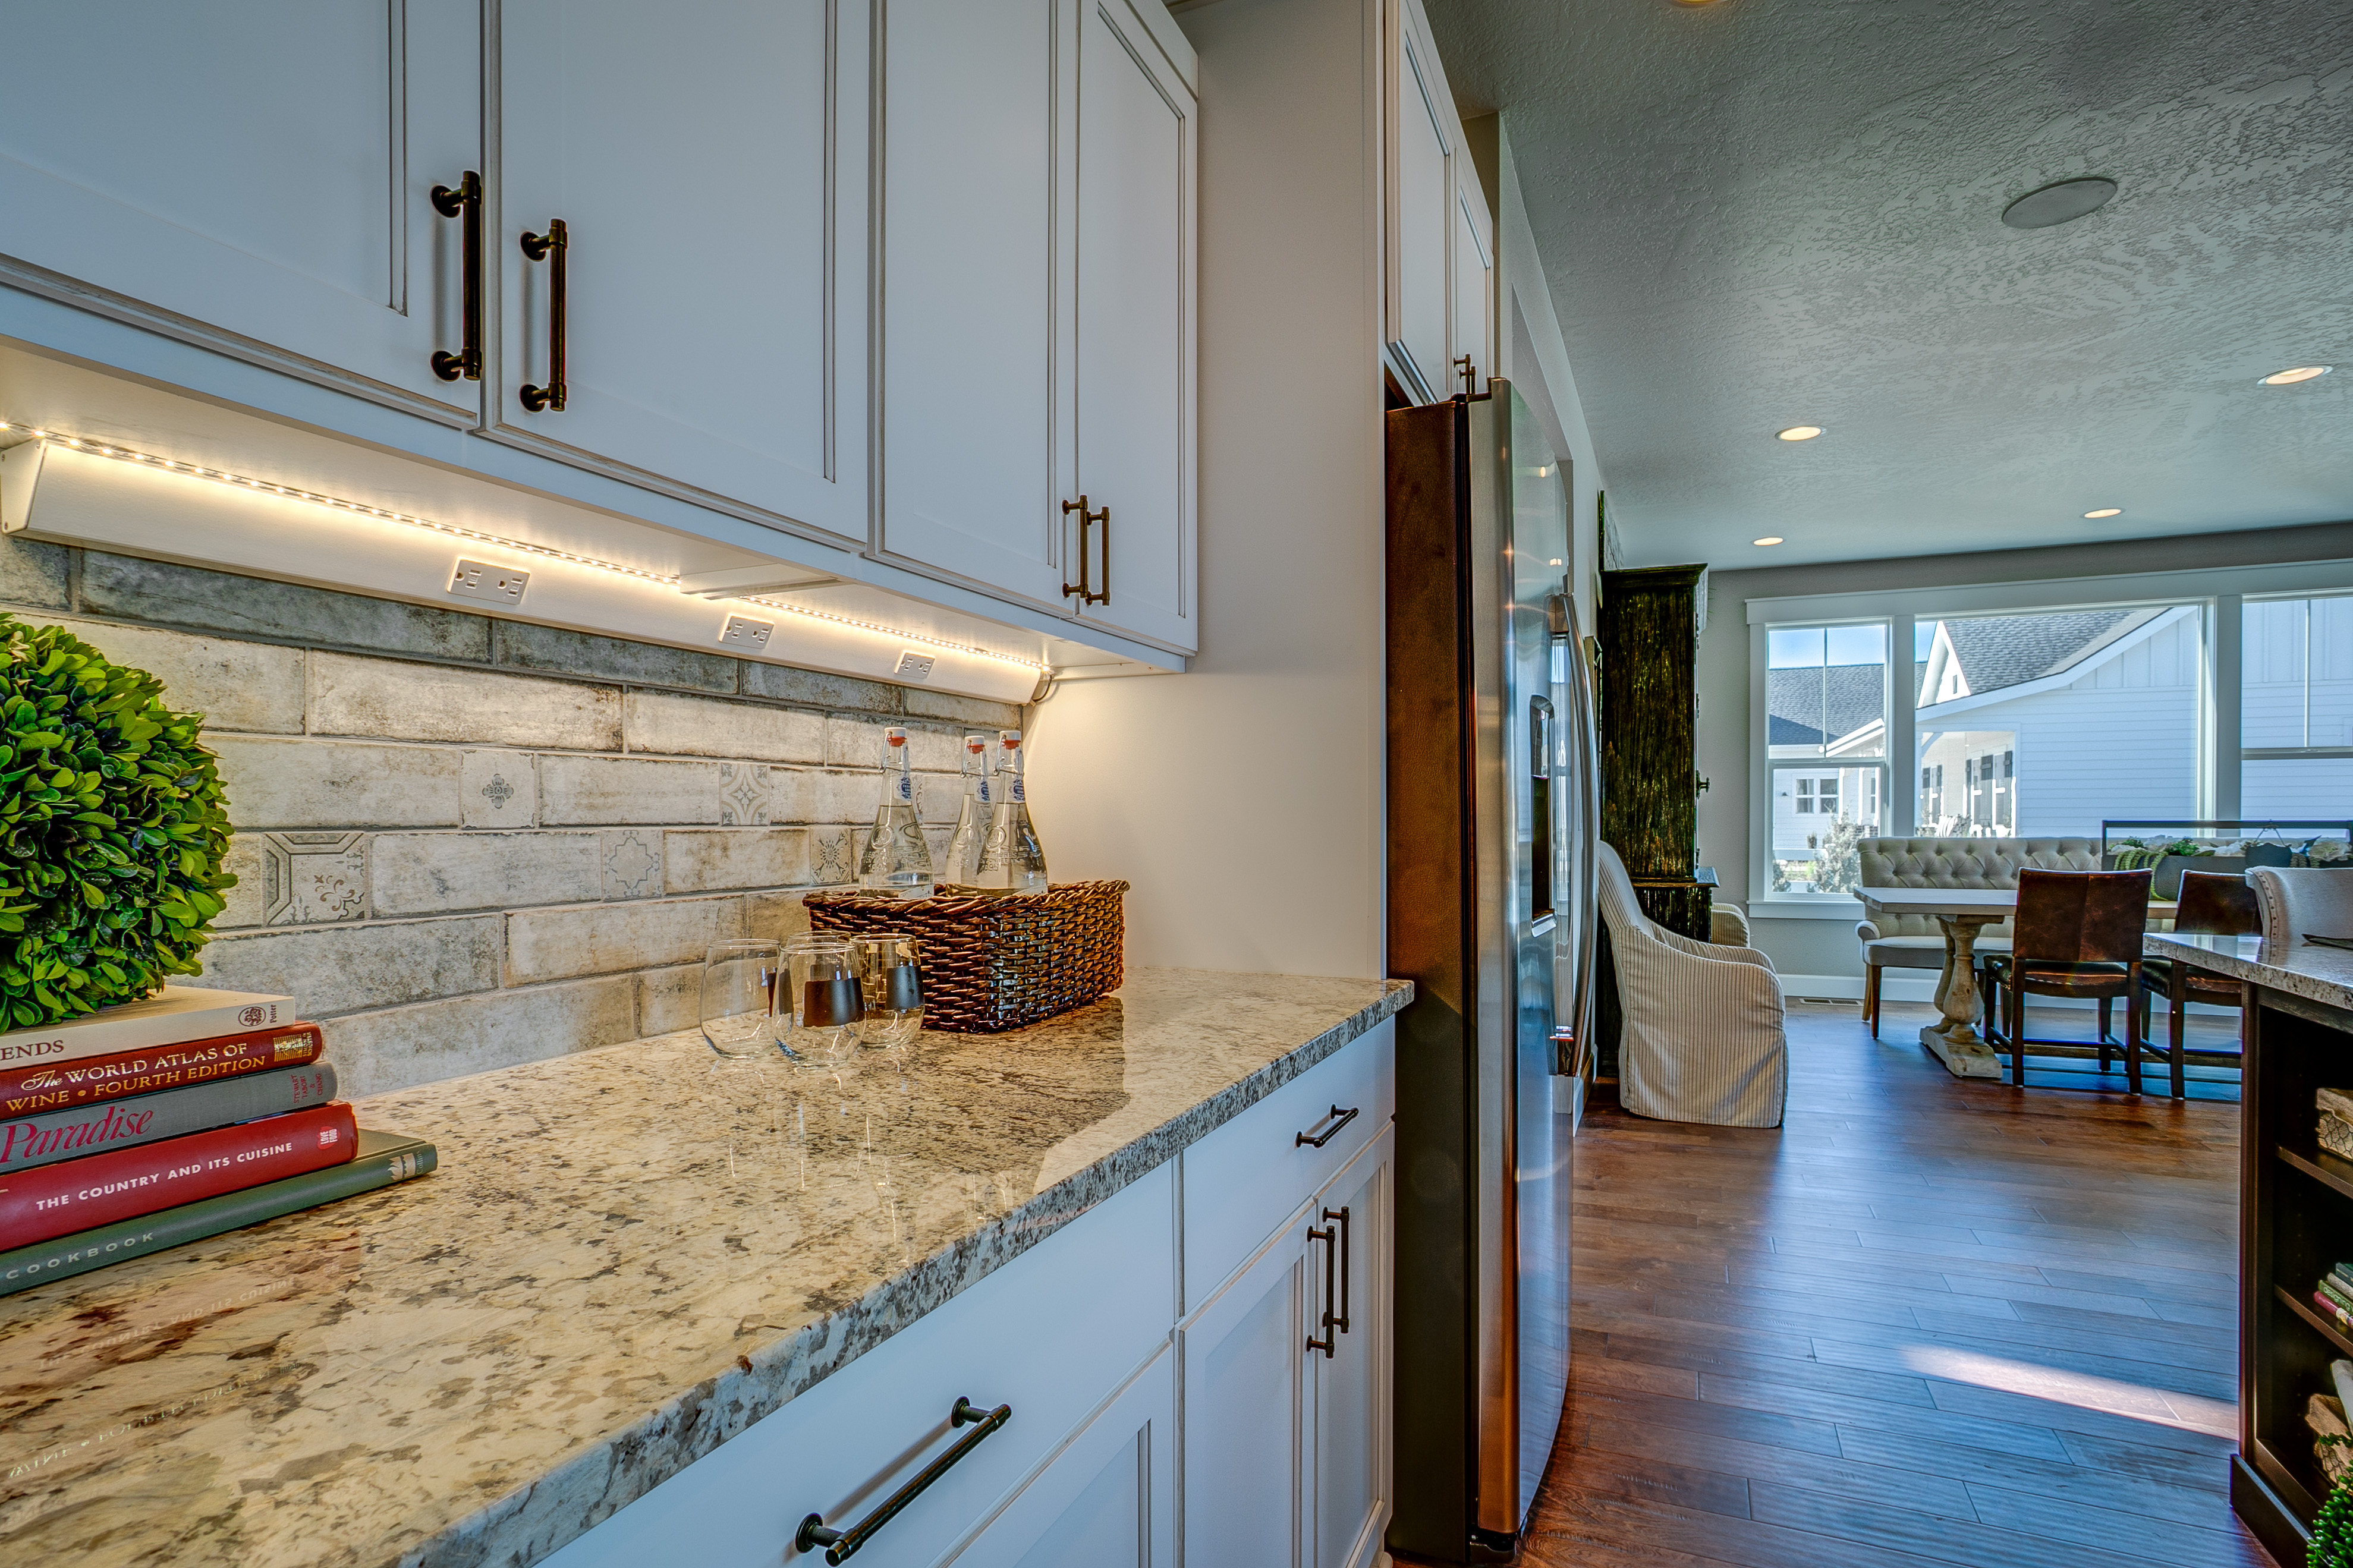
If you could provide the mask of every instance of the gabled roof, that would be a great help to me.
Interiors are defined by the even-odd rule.
[[[1884,667],[1871,663],[1769,669],[1767,676],[1769,746],[1822,746],[1883,718]]]
[[[2074,668],[2165,612],[2160,608],[2119,608],[1954,619],[1942,622],[1942,635],[1958,665],[1967,695],[1978,696],[2064,672]],[[1924,682],[1922,701],[1933,701],[1937,694]],[[1926,674],[1934,680],[1942,673],[1933,658]]]

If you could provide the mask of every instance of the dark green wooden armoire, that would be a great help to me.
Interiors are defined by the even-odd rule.
[[[1711,889],[1694,879],[1698,778],[1696,758],[1698,643],[1705,615],[1706,567],[1699,564],[1603,572],[1597,639],[1600,646],[1598,712],[1601,756],[1601,835],[1623,858],[1645,913],[1661,926],[1698,941],[1709,937]]]

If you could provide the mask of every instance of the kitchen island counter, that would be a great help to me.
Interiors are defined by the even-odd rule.
[[[1018,1032],[987,1037],[926,1033],[906,1052],[869,1051],[839,1073],[719,1062],[691,1031],[372,1097],[359,1103],[362,1124],[430,1138],[441,1153],[433,1176],[0,1300],[0,1364],[5,1371],[0,1532],[21,1554],[79,1563],[522,1565],[540,1560],[1394,1015],[1412,995],[1404,983],[1144,969],[1103,1002]]]

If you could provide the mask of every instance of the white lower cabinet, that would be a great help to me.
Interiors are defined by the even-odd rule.
[[[1356,1568],[1377,1560],[1388,1511],[1390,1382],[1389,1301],[1393,1129],[1386,1127],[1352,1162],[1310,1199],[1258,1254],[1178,1328],[1183,1388],[1180,1458],[1184,1563],[1206,1568]]]
[[[1176,1449],[1173,1353],[1165,1350],[1035,1478],[971,1545],[954,1558],[957,1568],[1166,1568],[1173,1563],[1174,1461]]]
[[[801,1568],[824,1557],[795,1542],[813,1512],[827,1527],[852,1531],[959,1442],[966,1453],[858,1544],[860,1568],[1371,1568],[1390,1510],[1393,1032],[1384,1026],[1340,1051],[1184,1154],[1149,1173],[545,1559],[554,1568],[631,1568],[673,1561],[707,1568]],[[1244,1205],[1264,1184],[1261,1143],[1314,1163],[1311,1193],[1293,1185],[1271,1234],[1219,1258],[1228,1279],[1204,1280],[1198,1307],[1179,1317],[1179,1233],[1227,1237],[1236,1226],[1201,1210]],[[1297,1142],[1303,1125],[1323,1137],[1335,1095],[1363,1109],[1319,1146]],[[958,1400],[1010,1415],[975,1442],[976,1426],[950,1421]]]

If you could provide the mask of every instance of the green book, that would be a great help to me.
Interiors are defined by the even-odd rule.
[[[96,1227],[44,1243],[0,1252],[0,1297],[179,1245],[206,1238],[427,1174],[436,1168],[438,1155],[431,1143],[405,1135],[360,1129],[357,1153],[351,1162]]]
[[[2317,1289],[2348,1314],[2353,1314],[2353,1287],[2332,1275],[2324,1278],[2317,1283]]]

